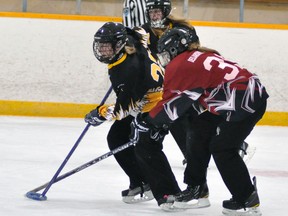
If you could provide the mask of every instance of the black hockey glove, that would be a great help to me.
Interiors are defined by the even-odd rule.
[[[158,129],[154,128],[150,130],[150,138],[156,141],[160,141],[164,139],[164,138],[168,133],[168,129]]]
[[[102,106],[98,106],[98,107],[90,112],[91,113],[86,114],[85,118],[85,122],[92,125],[93,126],[97,126],[101,125],[105,120],[106,122],[106,119],[100,115],[99,108]]]
[[[142,136],[147,133],[148,133],[150,129],[149,130],[149,125],[144,121],[142,115],[140,114],[136,116],[131,123],[130,128],[131,126],[130,141],[137,142],[138,142],[141,137]]]
[[[148,135],[150,139],[157,141],[159,141],[164,138],[167,133],[168,135],[168,130],[166,129],[158,129],[144,120],[144,118],[143,114],[139,114],[131,123],[131,129],[130,140],[136,142],[137,142],[143,137]]]

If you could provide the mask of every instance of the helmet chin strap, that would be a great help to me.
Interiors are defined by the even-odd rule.
[[[115,56],[119,54],[119,53],[125,46],[127,42],[127,41],[121,45],[115,53],[109,60],[110,61],[112,61],[115,57]]]

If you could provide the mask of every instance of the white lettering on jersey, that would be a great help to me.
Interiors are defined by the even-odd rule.
[[[202,52],[196,51],[188,58],[188,61],[193,63],[194,62],[196,61],[199,56],[203,54]]]

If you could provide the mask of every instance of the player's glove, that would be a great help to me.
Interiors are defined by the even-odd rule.
[[[150,129],[149,130],[149,125],[144,121],[141,114],[140,114],[136,116],[131,123],[130,128],[131,126],[130,141],[137,142],[138,142],[140,137],[148,133]]]
[[[163,129],[165,128],[159,129],[153,128],[155,129],[151,129],[150,134],[150,138],[156,141],[160,141],[164,139],[164,138],[168,133],[168,129]]]
[[[105,105],[100,106],[96,107],[97,108],[91,111],[91,112],[85,115],[85,122],[92,125],[93,126],[98,126],[104,122],[105,120],[106,122],[106,118],[104,118],[101,114],[101,109],[105,108]]]
[[[156,128],[151,124],[146,121],[145,120],[145,114],[139,114],[131,123],[131,129],[130,140],[136,142],[143,138],[144,140],[144,136],[149,136],[149,139],[151,139],[155,141],[159,141],[164,138],[167,133],[168,135],[168,130],[166,129],[158,129]]]

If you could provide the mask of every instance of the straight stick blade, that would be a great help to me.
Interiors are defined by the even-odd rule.
[[[25,196],[30,199],[36,200],[39,201],[46,201],[47,199],[47,198],[44,194],[44,197],[42,194],[34,192],[27,192]]]

